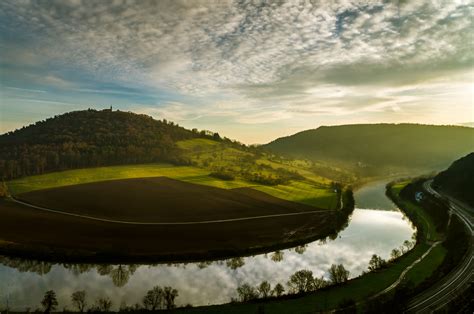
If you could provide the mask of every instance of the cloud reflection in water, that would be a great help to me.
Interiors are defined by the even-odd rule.
[[[405,240],[410,239],[414,231],[399,211],[356,209],[349,225],[335,240],[317,241],[308,244],[304,252],[299,248],[283,250],[279,253],[263,254],[255,256],[214,262],[165,265],[153,265],[129,266],[119,265],[95,267],[75,267],[59,265],[52,266],[50,271],[42,275],[32,266],[21,269],[21,265],[15,265],[17,268],[0,265],[0,304],[5,303],[8,297],[10,306],[18,309],[37,308],[45,291],[51,289],[56,291],[61,308],[66,305],[70,306],[70,294],[76,290],[86,290],[90,304],[96,297],[109,296],[117,308],[123,301],[130,305],[140,301],[147,291],[156,285],[175,287],[180,293],[176,301],[178,305],[191,304],[196,306],[229,302],[232,297],[236,297],[236,288],[243,283],[256,285],[265,280],[269,281],[273,286],[279,282],[285,285],[291,274],[300,269],[311,269],[315,276],[327,276],[327,269],[334,263],[342,263],[350,271],[351,277],[357,276],[366,269],[372,253],[388,258],[392,249],[400,246]],[[44,265],[39,268],[45,269]]]

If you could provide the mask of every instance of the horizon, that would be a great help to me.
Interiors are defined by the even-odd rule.
[[[41,3],[26,1],[1,1],[0,6],[1,27],[0,32],[0,135],[46,118],[71,111],[112,106],[117,109],[150,115],[154,118],[173,121],[186,128],[208,129],[247,144],[262,143],[317,127],[352,124],[397,123],[413,123],[437,125],[470,125],[474,124],[473,49],[470,34],[474,25],[469,0],[442,4],[423,1],[412,3],[372,3],[347,1],[329,5],[305,3],[265,4],[224,2],[211,6],[206,2],[94,2],[68,1]]]
[[[266,145],[271,143],[279,139],[293,136],[303,132],[316,130],[323,127],[353,126],[362,125],[412,125],[427,126],[450,127],[455,127],[474,128],[474,122],[463,123],[453,124],[430,124],[426,123],[406,122],[375,122],[371,123],[350,123],[344,124],[324,125],[320,125],[316,127],[302,130],[297,132],[280,136],[276,138],[270,139],[269,141],[261,143],[248,143],[242,142],[239,138],[235,138],[229,137],[225,134],[221,134],[218,132],[220,136],[225,137],[233,141],[237,141],[245,145],[251,146],[252,145]],[[34,126],[37,122],[44,121],[48,119],[52,119],[61,115],[54,115],[41,120],[36,121],[32,123],[24,125],[18,128],[0,134],[0,136],[6,135],[17,131],[27,127]],[[90,108],[82,110],[74,110],[69,112],[63,113],[65,114],[75,112],[91,110],[100,111],[106,111],[110,109],[110,108]],[[147,114],[143,114],[152,118],[157,121],[167,120],[167,122],[172,122],[176,125],[191,130],[190,128],[187,128],[174,121],[169,120],[165,119],[160,119]],[[135,114],[141,114],[130,111],[126,111],[112,108],[112,112],[123,112]],[[214,130],[204,129],[198,129],[198,131],[209,131],[214,132]]]

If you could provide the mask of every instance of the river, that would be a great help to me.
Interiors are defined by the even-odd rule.
[[[177,306],[189,304],[194,306],[225,303],[237,297],[236,287],[244,283],[255,286],[265,280],[273,286],[279,282],[285,286],[291,274],[302,269],[310,269],[315,276],[329,277],[327,271],[332,264],[343,264],[350,272],[350,278],[359,276],[367,268],[371,255],[376,254],[388,259],[392,249],[400,247],[405,240],[410,240],[415,230],[411,224],[385,195],[385,182],[376,182],[364,186],[355,192],[356,207],[350,219],[348,227],[339,233],[335,240],[316,241],[294,248],[252,256],[220,261],[212,261],[199,263],[148,265],[76,265],[53,264],[0,257],[0,309],[7,307],[16,310],[37,309],[46,290],[55,290],[59,303],[59,309],[67,307],[71,310],[70,297],[73,291],[86,290],[88,304],[92,304],[97,297],[109,297],[113,303],[113,308],[117,309],[122,304],[130,305],[140,303],[146,292],[154,286],[171,286],[180,292],[176,300]]]

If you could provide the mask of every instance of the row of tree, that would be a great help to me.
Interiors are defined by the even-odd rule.
[[[146,293],[142,300],[141,304],[138,303],[132,306],[127,306],[126,304],[122,304],[119,309],[121,312],[145,310],[154,311],[164,309],[170,310],[176,307],[175,300],[178,296],[178,290],[168,286],[163,288],[159,286],[155,286]],[[109,297],[98,297],[91,306],[88,306],[86,291],[82,290],[83,291],[76,291],[71,294],[71,303],[77,312],[110,312],[112,308],[113,304]],[[49,289],[45,294],[41,303],[44,313],[50,313],[56,310],[59,305],[55,291]]]
[[[298,294],[315,291],[328,286],[342,284],[348,280],[350,273],[342,264],[332,264],[328,270],[329,280],[322,277],[314,277],[312,271],[303,269],[296,272],[290,276],[287,286],[289,294]],[[239,297],[239,301],[246,302],[260,298],[279,297],[284,294],[285,288],[281,283],[277,283],[273,289],[268,281],[263,281],[257,288],[245,283],[237,288],[237,292]],[[409,250],[413,248],[415,242],[406,240],[400,248],[392,250],[390,262],[375,254],[370,259],[368,267],[368,271],[376,271],[386,267],[392,261],[398,258]]]
[[[300,270],[291,275],[287,283],[288,293],[293,294],[315,291],[330,285],[335,285],[343,283],[348,280],[350,273],[342,264],[332,264],[328,271],[329,275],[329,280],[327,280],[323,277],[314,277],[312,271],[308,270]],[[256,287],[254,287],[245,283],[237,288],[237,292],[239,297],[239,301],[246,302],[260,298],[279,297],[283,295],[285,291],[284,287],[281,283],[277,283],[273,289],[268,281],[264,281]]]

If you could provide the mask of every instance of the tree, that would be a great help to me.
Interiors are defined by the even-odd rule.
[[[178,297],[178,291],[168,286],[169,287],[164,287],[164,292],[163,290],[164,296],[164,298],[166,309],[171,309],[175,308],[175,298]]]
[[[274,252],[271,257],[272,261],[277,262],[279,262],[283,260],[284,253],[281,251],[278,250]]]
[[[349,277],[350,272],[344,268],[343,264],[337,264],[339,265],[332,264],[329,270],[330,279],[333,284],[337,284],[342,283],[348,280],[348,275]]]
[[[307,245],[301,245],[296,247],[294,248],[296,249],[294,249],[296,253],[301,254],[302,254],[306,251]]]
[[[44,309],[45,314],[46,313],[50,313],[56,309],[58,305],[58,303],[55,292],[52,290],[50,290],[46,292],[43,299],[41,303]]]
[[[112,306],[112,301],[107,297],[101,297],[103,298],[98,298],[95,303],[95,311],[104,312],[109,312]]]
[[[272,294],[278,297],[279,297],[283,294],[285,290],[282,284],[278,283],[277,283],[274,288],[272,292]]]
[[[123,265],[117,265],[119,266],[113,268],[110,272],[109,274],[112,278],[112,282],[118,287],[122,287],[123,286],[127,283],[134,271],[133,269],[131,272],[130,268]]]
[[[371,271],[373,271],[381,268],[385,266],[386,265],[386,261],[379,256],[375,254],[374,254],[369,262],[369,267],[367,268]]]
[[[258,289],[258,293],[259,291],[261,297],[264,298],[266,298],[270,296],[271,286],[269,282],[268,281],[264,281],[259,285]]]
[[[290,288],[290,290],[294,292],[301,293],[314,290],[314,280],[312,271],[306,270],[300,270],[291,275],[289,280],[288,285]]]
[[[164,292],[162,288],[158,286],[156,286],[149,290],[143,299],[143,303],[146,309],[154,311],[158,309],[163,308],[162,307],[164,303]]]
[[[247,284],[243,284],[237,288],[237,290],[239,297],[242,302],[246,302],[258,298],[258,294],[254,287],[251,286]]]
[[[245,263],[244,258],[240,257],[236,257],[238,258],[233,258],[229,260],[226,261],[226,265],[230,268],[234,270],[245,265]]]
[[[82,313],[84,310],[86,306],[86,292],[84,291],[77,291],[73,293],[72,292],[71,299],[72,303],[75,308],[77,308],[78,311]]]
[[[409,241],[410,240],[405,240],[403,243],[403,245],[406,249],[406,251],[409,251],[413,246],[413,242]]]
[[[313,290],[315,290],[328,286],[329,283],[322,276],[319,278],[313,278]]]
[[[401,252],[400,250],[395,248],[395,250],[394,248],[391,252],[391,258],[392,260],[396,259],[401,256]]]

